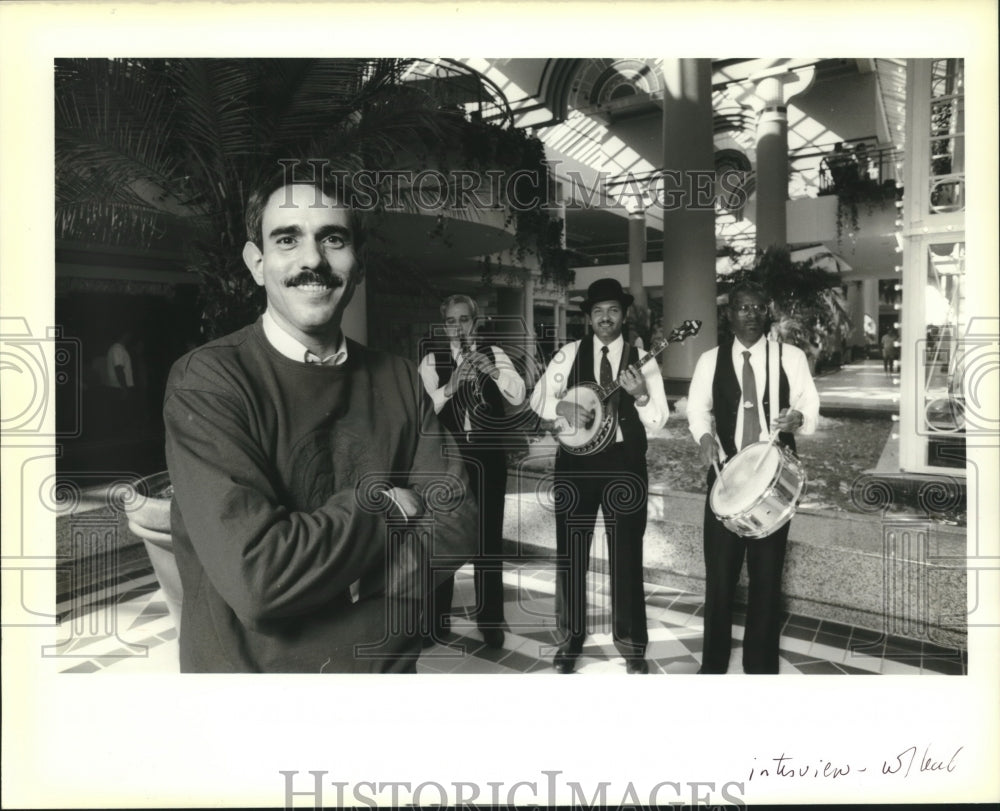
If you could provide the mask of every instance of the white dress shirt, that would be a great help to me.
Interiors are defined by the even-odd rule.
[[[491,346],[494,357],[494,364],[499,373],[498,378],[494,381],[503,397],[513,406],[519,405],[524,401],[526,390],[525,384],[507,355],[499,346]],[[444,393],[446,384],[439,385],[434,353],[428,353],[422,359],[418,367],[418,371],[425,387],[433,402],[435,413],[440,413],[450,397]],[[451,342],[451,355],[457,366],[461,364],[462,354],[460,343]],[[472,431],[471,422],[466,412],[464,430]],[[470,346],[470,351],[476,351],[477,345],[473,342]]]
[[[346,339],[342,331],[338,348],[333,354],[321,359],[284,329],[274,318],[268,308],[262,316],[262,326],[266,337],[271,345],[280,353],[286,357],[301,362],[336,366],[346,362],[348,356]]]
[[[558,404],[567,391],[567,384],[581,341],[575,341],[563,346],[553,357],[532,393],[530,405],[543,419],[554,420],[558,417],[556,410]],[[649,395],[649,401],[643,406],[636,406],[637,413],[648,431],[658,430],[666,424],[669,414],[662,378],[658,364],[651,360],[640,367]],[[608,345],[608,357],[613,373],[620,371],[624,340],[620,336]],[[592,340],[594,347],[594,380],[599,381],[603,345],[595,335],[582,340]],[[620,426],[617,431],[616,441],[623,441]]]
[[[801,412],[804,421],[797,433],[810,434],[816,430],[820,405],[819,396],[809,371],[807,359],[803,351],[791,344],[781,344],[782,365],[789,382],[789,409]],[[697,363],[690,384],[687,409],[690,431],[696,442],[706,433],[714,435],[712,420],[713,399],[712,390],[719,347],[703,352]],[[770,432],[763,410],[763,402],[767,377],[766,361],[768,344],[766,337],[761,337],[752,347],[746,347],[737,339],[732,342],[732,363],[742,392],[743,351],[749,351],[756,384],[756,399],[761,430],[757,441],[767,441]],[[745,409],[739,408],[737,412],[734,441],[738,451],[742,448],[742,431]],[[780,347],[776,342],[771,342],[770,351],[775,358]],[[771,403],[772,417],[776,419],[780,410],[775,403]]]
[[[120,388],[118,377],[116,371],[116,366],[122,366],[126,388],[131,389],[134,384],[131,358],[125,346],[115,341],[109,348],[106,358],[106,370],[108,383],[111,387]]]

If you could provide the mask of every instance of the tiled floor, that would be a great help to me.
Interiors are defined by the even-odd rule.
[[[898,371],[892,374],[885,373],[881,360],[868,359],[846,364],[834,372],[817,377],[815,383],[821,399],[821,408],[846,408],[857,410],[887,412],[898,412],[900,395],[899,384],[900,379]]]
[[[177,635],[151,571],[135,571],[126,583],[102,587],[59,606],[61,642],[48,653],[66,660],[60,672],[92,673],[111,669],[115,672],[168,673],[177,671]],[[501,651],[485,647],[470,615],[475,601],[471,567],[465,567],[457,574],[451,638],[425,651],[418,664],[418,673],[552,673],[551,659],[555,649],[554,573],[551,567],[532,565],[509,565],[505,572],[505,618],[509,629]],[[922,642],[889,637],[854,627],[790,615],[782,631],[780,674],[965,674],[967,667],[967,654]],[[702,640],[702,601],[699,595],[647,583],[646,596],[650,643],[647,652],[653,674],[693,674],[698,670]],[[610,607],[607,577],[590,573],[591,632],[576,670],[579,674],[625,672],[624,660],[617,654],[610,636]],[[740,661],[743,626],[736,623],[730,673],[741,673]]]

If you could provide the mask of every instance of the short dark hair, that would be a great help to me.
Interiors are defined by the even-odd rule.
[[[334,173],[315,171],[308,178],[299,178],[295,176],[294,166],[290,167],[282,165],[279,169],[265,175],[255,184],[247,201],[244,219],[247,240],[254,243],[259,248],[263,247],[262,221],[264,209],[274,193],[288,186],[297,185],[305,185],[310,186],[344,206],[347,210],[355,248],[360,249],[364,244],[366,235],[366,223],[362,212],[351,204],[352,196],[349,177],[346,173]]]
[[[729,292],[728,303],[729,307],[733,307],[737,295],[741,293],[747,293],[756,295],[766,304],[770,304],[771,298],[762,285],[753,281],[741,281],[735,285]]]

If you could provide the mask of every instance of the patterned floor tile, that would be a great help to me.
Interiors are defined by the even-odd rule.
[[[813,644],[810,640],[787,636],[783,634],[780,639],[779,647],[782,652],[791,651],[802,654],[808,654]]]
[[[823,644],[818,641],[815,641],[809,651],[810,655],[817,659],[822,659],[827,661],[840,663],[845,661],[847,655],[847,651],[845,646],[838,647],[827,644]]]
[[[806,674],[825,675],[842,675],[844,671],[838,668],[834,663],[826,661],[817,661],[813,662],[808,662],[797,665],[797,669],[801,672]]]
[[[551,562],[509,564],[504,573],[506,636],[503,649],[487,649],[474,621],[475,597],[472,566],[467,566],[457,572],[451,633],[445,642],[425,650],[416,668],[419,674],[531,673],[556,676],[552,663],[560,635],[556,627],[554,603],[554,573]],[[75,611],[60,622],[64,648],[51,654],[66,659],[57,666],[61,672],[169,673],[178,671],[177,633],[155,581],[147,571],[134,579],[90,591],[89,604],[80,597],[60,603],[65,612]],[[878,632],[789,614],[782,630],[779,672],[790,674],[916,674],[961,675],[968,667],[963,652],[921,642],[885,636]],[[650,583],[646,586],[650,642],[647,654],[652,675],[689,675],[697,672],[701,659],[703,597]],[[584,674],[625,674],[624,661],[611,640],[609,584],[604,574],[592,573],[588,581],[589,617],[592,629],[575,671]],[[729,673],[742,674],[743,613],[737,611]]]
[[[796,625],[790,624],[786,624],[781,633],[782,638],[792,638],[810,643],[813,641],[816,635],[816,628],[806,628]]]
[[[965,669],[961,660],[959,657],[949,658],[948,659],[925,656],[921,662],[921,670],[922,674],[931,675],[964,675]]]
[[[919,660],[911,663],[906,663],[893,660],[885,657],[882,661],[882,669],[881,671],[883,675],[919,675],[921,671]]]

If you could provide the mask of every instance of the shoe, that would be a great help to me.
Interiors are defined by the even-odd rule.
[[[557,672],[561,674],[570,674],[574,672],[579,653],[570,650],[564,646],[559,649],[554,658],[553,665]]]
[[[503,648],[505,640],[505,634],[503,630],[498,628],[479,629],[487,647],[494,649],[499,649]]]
[[[649,665],[647,660],[643,659],[626,659],[626,670],[628,674],[649,674]]]

